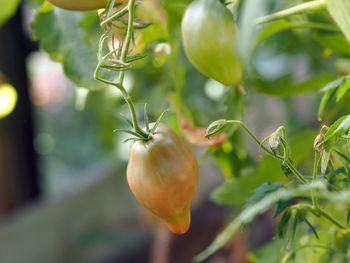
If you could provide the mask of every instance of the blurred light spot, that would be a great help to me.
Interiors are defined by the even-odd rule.
[[[128,93],[129,92],[132,90],[134,83],[134,79],[132,75],[133,74],[127,73],[125,73],[124,82],[124,87]]]
[[[0,119],[6,117],[11,114],[14,110],[18,99],[18,95],[16,90],[12,85],[5,83],[7,84],[0,84]]]
[[[125,73],[124,78],[124,82],[123,84],[125,89],[128,93],[132,90],[134,83],[134,79],[131,73]],[[107,96],[113,98],[121,98],[122,96],[122,95],[118,88],[114,86],[108,86],[106,90]]]
[[[30,97],[33,104],[37,106],[61,105],[66,97],[67,93],[67,85],[68,83],[64,75],[62,70],[62,66],[58,63],[51,60],[48,55],[41,52],[35,52],[31,54],[28,60],[28,70],[30,77]]]
[[[171,46],[167,43],[158,43],[154,48],[154,58],[153,63],[155,67],[160,67],[164,65],[167,60],[167,59],[171,53]]]
[[[53,136],[47,133],[41,133],[37,135],[34,140],[34,147],[37,153],[42,155],[46,155],[52,152],[54,148],[55,144],[55,141]]]
[[[128,161],[129,157],[129,152],[131,147],[132,141],[129,141],[124,143],[124,141],[133,136],[126,134],[122,134],[120,132],[116,138],[116,144],[117,144],[115,148],[116,150],[116,154],[120,160],[124,161]]]
[[[89,92],[89,90],[85,88],[78,87],[74,90],[76,90],[76,97],[75,106],[76,110],[81,111],[85,108],[86,102]]]
[[[154,51],[156,53],[163,53],[167,55],[170,55],[171,53],[171,48],[170,44],[166,43],[160,43],[155,46]]]
[[[266,52],[267,53],[262,53],[257,55],[255,59],[255,65],[259,73],[267,79],[272,80],[280,77],[289,73],[290,73],[289,63],[288,56],[281,54],[277,55],[273,55]]]
[[[333,50],[329,48],[325,48],[327,49],[324,49],[323,54],[323,56],[327,58],[328,57],[329,57],[333,54]]]
[[[206,96],[211,99],[214,100],[219,101],[224,96],[225,92],[225,86],[215,80],[209,79],[205,84],[204,88]]]
[[[233,148],[231,143],[228,141],[226,141],[222,146],[223,152],[228,153],[232,152]]]

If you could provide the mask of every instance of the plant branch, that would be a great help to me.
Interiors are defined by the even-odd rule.
[[[129,0],[128,4],[123,8],[114,14],[110,14],[112,9],[107,12],[107,17],[101,24],[103,27],[106,23],[114,21],[120,18],[128,13],[128,21],[125,38],[120,40],[121,51],[119,48],[111,50],[106,56],[102,56],[103,43],[107,38],[108,33],[102,37],[100,41],[98,56],[100,61],[95,71],[94,75],[95,79],[100,81],[106,84],[111,85],[117,87],[120,91],[124,99],[128,106],[131,116],[132,121],[132,125],[136,134],[140,135],[141,138],[146,139],[150,139],[150,134],[141,129],[138,123],[136,111],[131,97],[126,90],[123,83],[125,76],[125,70],[128,66],[127,59],[130,47],[131,42],[133,37],[134,28],[134,24],[135,10],[136,0]],[[119,72],[119,78],[117,83],[102,78],[99,75],[101,68],[117,71]],[[103,64],[107,58],[116,52],[118,50],[118,63],[122,66],[112,66]],[[108,6],[110,7],[114,5],[113,0],[111,0]],[[112,38],[115,37],[112,33]],[[113,43],[114,39],[112,39]]]
[[[291,251],[286,254],[285,255],[281,261],[281,263],[287,263],[293,256],[297,251],[305,249],[316,249],[314,248],[320,249],[329,250],[333,252],[341,253],[344,259],[347,259],[346,255],[340,250],[336,248],[322,245],[318,245],[314,244],[316,245],[307,245],[298,247]]]
[[[341,229],[346,229],[346,227],[328,213],[320,208],[314,208],[310,211],[315,215],[319,217],[322,216],[335,225]]]
[[[303,176],[294,166],[290,160],[291,159],[286,160],[282,157],[274,154],[274,153],[262,144],[264,143],[260,141],[250,130],[247,126],[245,126],[243,122],[238,120],[227,120],[226,122],[229,124],[235,124],[239,126],[244,129],[247,133],[260,147],[262,149],[267,153],[273,157],[279,159],[279,160],[284,162],[297,178],[301,183],[306,184],[308,183],[306,179]]]
[[[314,12],[325,9],[326,7],[326,0],[314,0],[312,1],[300,4],[284,10],[256,19],[255,24],[259,24],[266,23],[276,20],[299,14],[307,13],[308,12]]]

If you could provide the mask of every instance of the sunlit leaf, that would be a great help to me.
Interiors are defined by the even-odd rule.
[[[1,5],[0,12],[0,27],[9,19],[13,16],[17,9],[20,3],[20,0],[1,0],[1,2],[0,7]]]

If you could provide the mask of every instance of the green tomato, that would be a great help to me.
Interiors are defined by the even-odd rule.
[[[109,1],[110,0],[48,0],[49,2],[58,7],[65,9],[77,11],[81,11],[97,9],[106,7]]]
[[[182,35],[184,47],[187,56],[190,61],[202,74],[226,85],[236,85],[241,79],[242,75],[240,62],[235,49],[235,45],[238,31],[233,19],[231,12],[218,0],[195,0],[190,4],[186,10],[182,20]]]

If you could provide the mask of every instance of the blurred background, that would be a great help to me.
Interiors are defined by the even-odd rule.
[[[259,138],[264,138],[281,125],[286,126],[290,136],[297,136],[300,131],[309,132],[309,143],[316,133],[319,94],[311,93],[335,77],[337,70],[329,65],[336,62],[344,68],[349,65],[347,60],[339,61],[339,56],[332,51],[332,47],[320,45],[318,41],[323,37],[322,32],[313,32],[313,38],[304,38],[308,31],[285,31],[262,43],[256,51],[253,62],[255,78],[245,79],[246,95],[242,95],[237,89],[224,87],[220,84],[201,75],[189,64],[182,49],[179,25],[183,11],[189,1],[144,1],[159,7],[148,16],[154,24],[153,29],[147,29],[139,43],[152,43],[144,49],[149,56],[127,73],[125,85],[134,98],[140,117],[146,101],[153,121],[166,107],[171,110],[164,120],[190,142],[198,157],[201,167],[200,186],[193,205],[191,230],[183,236],[175,236],[158,224],[156,220],[137,204],[127,185],[125,172],[130,144],[122,143],[127,138],[112,131],[127,126],[120,113],[128,116],[128,110],[119,93],[111,88],[89,89],[70,80],[73,74],[60,59],[60,53],[49,48],[40,34],[45,31],[36,29],[36,41],[32,40],[31,23],[45,18],[34,18],[38,1],[23,2],[12,17],[0,27],[0,151],[0,263],[40,262],[57,263],[101,262],[136,263],[192,262],[192,258],[209,244],[242,204],[242,200],[225,203],[220,201],[220,193],[210,194],[213,189],[227,180],[240,176],[244,168],[255,166],[261,156],[258,148],[239,132],[218,146],[207,145],[201,135],[208,124],[218,118],[243,119]],[[273,238],[274,223],[269,213],[262,216],[242,233],[238,235],[222,250],[205,262],[246,262],[246,254]],[[276,170],[276,180],[285,180],[278,168],[268,168],[256,182],[245,182],[243,196],[249,195],[255,187]],[[265,1],[251,15],[281,9],[285,1]],[[80,17],[79,25],[91,29],[98,21],[94,12]],[[326,21],[330,20],[326,14],[314,18]],[[342,47],[335,47],[336,52],[350,52]],[[165,15],[168,26],[161,27]],[[41,23],[50,29],[51,24]],[[84,48],[74,43],[76,49]],[[309,81],[306,89],[304,81]]]

